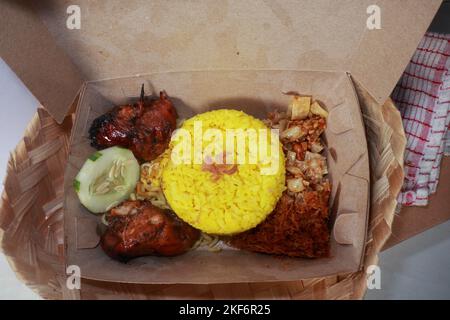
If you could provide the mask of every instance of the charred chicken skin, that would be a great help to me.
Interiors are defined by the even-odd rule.
[[[150,202],[146,201],[137,200],[135,201],[127,201],[115,208],[113,208],[107,218],[108,228],[101,238],[101,246],[108,256],[114,259],[124,262],[137,257],[149,255],[166,256],[174,256],[182,254],[189,250],[200,237],[200,232],[181,220],[170,210],[164,210],[154,206]]]
[[[163,90],[158,99],[145,99],[142,86],[141,99],[133,105],[118,106],[109,112],[95,119],[90,127],[89,134],[92,146],[98,149],[102,149],[114,146],[119,146],[130,149],[138,160],[143,161],[150,161],[158,157],[167,148],[172,133],[176,126],[177,113],[171,101]]]

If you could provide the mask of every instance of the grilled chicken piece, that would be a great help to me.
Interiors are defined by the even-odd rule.
[[[176,126],[177,113],[172,103],[164,91],[160,92],[159,99],[146,100],[142,86],[140,101],[132,105],[117,106],[109,112],[95,119],[90,127],[89,134],[92,146],[98,149],[102,149],[113,146],[120,146],[130,149],[138,160],[143,161],[150,161],[158,157],[167,148],[172,133]]]
[[[164,210],[154,206],[148,201],[126,201],[117,207],[112,209],[107,217],[108,228],[101,238],[101,246],[108,256],[119,261],[125,262],[133,258],[147,255],[172,256],[183,254],[191,248],[200,237],[200,232],[181,220],[170,210]]]

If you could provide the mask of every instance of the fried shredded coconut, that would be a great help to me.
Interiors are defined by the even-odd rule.
[[[328,256],[329,252],[328,204],[330,191],[329,183],[325,183],[323,191],[308,191],[304,192],[303,197],[294,198],[287,193],[283,194],[274,211],[269,215],[267,219],[255,228],[232,237],[230,244],[235,247],[246,250],[264,253],[297,257],[315,258]]]
[[[329,255],[330,232],[328,223],[329,217],[329,200],[331,189],[330,183],[326,177],[328,171],[325,157],[320,154],[325,148],[320,138],[326,127],[326,119],[327,113],[317,101],[310,105],[310,100],[296,96],[293,101],[299,105],[292,104],[290,113],[278,112],[270,113],[266,122],[269,127],[279,129],[281,133],[280,137],[286,157],[286,183],[287,187],[274,210],[267,218],[255,228],[231,237],[229,244],[240,249],[270,254],[312,258],[325,257]]]

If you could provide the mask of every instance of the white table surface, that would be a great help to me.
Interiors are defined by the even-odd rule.
[[[435,299],[450,299],[450,221],[381,253],[380,261],[381,273],[381,290],[369,290],[365,299],[408,299],[412,298]],[[23,135],[23,131],[35,112],[38,102],[3,61],[0,58],[0,179],[3,181],[10,150],[12,150]],[[18,280],[8,264],[4,255],[0,252],[0,299],[38,299],[41,298]],[[0,192],[4,187],[0,186]]]

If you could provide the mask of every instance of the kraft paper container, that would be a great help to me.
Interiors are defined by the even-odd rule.
[[[377,254],[389,235],[402,174],[404,139],[399,116],[388,97],[442,1],[377,1],[381,19],[381,29],[368,29],[368,7],[374,4],[371,0],[325,1],[224,1],[172,2],[157,0],[149,2],[140,0],[100,2],[78,0],[82,21],[80,31],[66,28],[67,7],[73,4],[70,0],[18,1],[1,2],[2,18],[0,22],[0,55],[38,99],[46,110],[40,109],[11,157],[0,210],[0,235],[4,252],[23,281],[47,298],[117,298],[209,297],[361,298],[365,287],[365,267],[377,262]],[[331,121],[327,132],[328,148],[344,149],[330,144],[334,134],[338,142],[351,132],[353,137],[363,137],[361,117],[357,110],[359,105],[365,126],[367,142],[352,146],[336,160],[328,157],[334,188],[334,201],[344,192],[346,175],[371,183],[362,192],[370,189],[370,210],[364,212],[361,201],[356,201],[357,209],[345,203],[349,198],[334,203],[334,236],[347,245],[333,243],[333,258],[308,264],[299,260],[287,264],[286,271],[281,272],[281,263],[273,263],[276,278],[263,269],[252,278],[249,271],[239,267],[233,278],[241,284],[207,284],[225,280],[223,275],[208,281],[198,272],[189,269],[191,279],[182,280],[160,273],[160,280],[138,277],[151,263],[144,262],[136,268],[136,273],[125,281],[119,272],[124,270],[109,261],[105,273],[99,276],[88,264],[83,266],[84,277],[81,291],[68,290],[65,285],[65,265],[69,262],[85,262],[90,251],[95,258],[98,251],[87,248],[96,240],[95,233],[82,244],[73,241],[75,218],[87,218],[79,224],[94,225],[91,216],[67,206],[71,196],[64,184],[64,172],[70,178],[74,170],[88,150],[79,133],[87,132],[78,126],[94,114],[84,114],[86,99],[93,102],[94,113],[110,108],[112,104],[134,96],[143,79],[153,93],[164,88],[176,99],[177,108],[184,112],[202,110],[224,103],[229,107],[245,107],[248,112],[257,115],[274,105],[285,106],[286,102],[280,92],[288,88],[323,100],[328,108],[339,110],[343,106],[351,112],[351,127],[347,119]],[[339,162],[355,150],[362,156],[348,171],[341,170]],[[173,283],[159,285],[96,281],[100,276],[115,281]],[[202,71],[221,85],[213,88],[206,78],[191,76]],[[246,255],[242,262],[266,260],[273,262],[271,257],[255,258],[253,254],[237,253]],[[357,227],[354,233],[346,232],[354,222]],[[349,260],[333,264],[332,260],[345,257]],[[274,79],[269,83],[266,73],[274,72]],[[116,87],[123,87],[124,92],[110,92]],[[257,79],[266,91],[255,87]],[[367,157],[370,163],[370,179],[367,173]],[[368,230],[360,229],[365,218]],[[234,78],[223,77],[224,73],[234,74]],[[343,133],[344,126],[353,128]],[[204,284],[174,284],[179,282]],[[202,260],[205,253],[197,252]]]
[[[137,283],[226,283],[294,280],[347,272],[357,272],[361,265],[367,226],[369,191],[369,168],[366,139],[359,104],[351,81],[346,73],[283,71],[248,71],[171,72],[87,83],[81,94],[74,126],[65,182],[65,216],[66,256],[68,265],[79,265],[84,278],[98,280]],[[322,259],[281,259],[273,256],[253,253],[227,248],[215,254],[206,250],[196,250],[175,258],[145,257],[133,260],[126,264],[110,260],[100,248],[98,230],[101,224],[100,217],[92,215],[81,205],[73,188],[73,180],[88,156],[94,152],[88,137],[88,131],[93,119],[99,116],[112,107],[137,98],[142,83],[156,94],[163,89],[172,97],[180,117],[185,118],[201,112],[224,107],[242,110],[264,120],[269,111],[286,109],[290,98],[282,93],[295,91],[311,95],[329,109],[328,125],[325,136],[329,151],[328,156],[329,176],[333,186],[330,204],[330,223],[332,227],[331,257]]]

